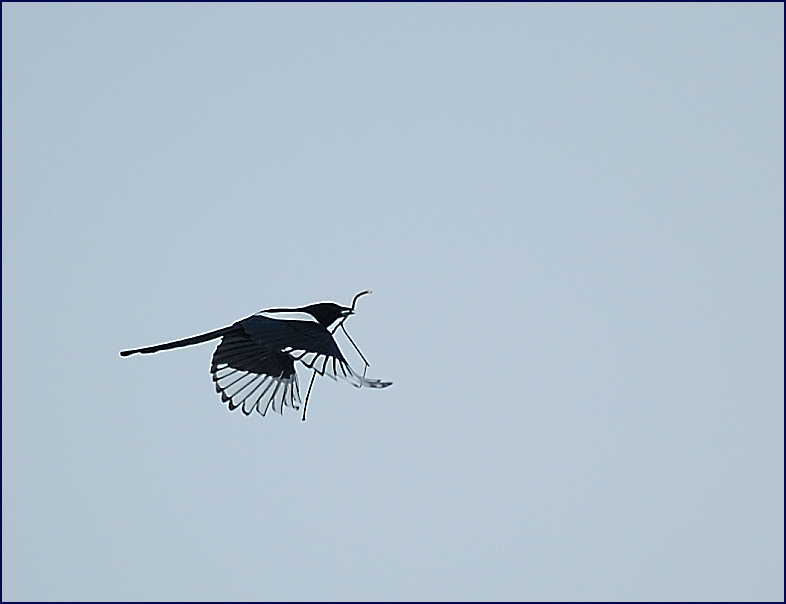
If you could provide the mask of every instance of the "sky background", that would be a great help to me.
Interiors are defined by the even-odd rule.
[[[783,5],[480,5],[2,4],[2,596],[4,600],[314,600],[782,600],[784,596]],[[343,304],[370,288],[346,326],[371,363],[370,376],[395,382],[388,390],[362,390],[326,379],[316,381],[305,423],[297,413],[246,417],[223,406],[208,373],[214,344],[124,359],[117,352],[217,329],[264,308],[332,301]]]

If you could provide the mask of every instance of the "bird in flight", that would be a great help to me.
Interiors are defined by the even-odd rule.
[[[295,363],[299,362],[313,371],[303,409],[303,420],[314,379],[317,374],[343,379],[357,387],[385,388],[393,383],[365,377],[365,372],[369,364],[343,326],[344,321],[353,313],[358,298],[372,292],[364,291],[356,295],[350,308],[329,302],[318,303],[296,308],[275,308],[264,310],[224,328],[184,339],[148,347],[121,351],[123,357],[139,353],[146,354],[193,345],[222,338],[212,357],[211,370],[216,389],[231,411],[240,407],[244,414],[249,415],[255,410],[264,416],[269,408],[281,414],[286,405],[298,411],[301,403]],[[333,335],[340,326],[366,365],[361,376],[353,370],[338,347]]]

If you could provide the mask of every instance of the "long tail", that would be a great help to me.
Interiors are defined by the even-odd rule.
[[[231,326],[209,332],[184,339],[161,344],[153,346],[136,349],[121,351],[119,355],[123,357],[138,353],[146,354],[153,353],[160,351],[183,347],[201,343],[221,337],[238,329],[238,326]]]

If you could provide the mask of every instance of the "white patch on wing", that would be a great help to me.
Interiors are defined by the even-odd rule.
[[[309,313],[297,311],[277,312],[258,311],[255,315],[277,320],[288,320],[305,321],[317,323],[313,315]]]

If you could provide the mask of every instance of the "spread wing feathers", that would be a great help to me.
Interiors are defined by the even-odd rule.
[[[383,388],[393,383],[367,378],[356,373],[351,367],[339,349],[333,336],[324,326],[312,321],[278,320],[259,315],[255,315],[238,322],[251,337],[289,354],[293,359],[316,371],[321,375],[330,377],[334,379],[341,378],[358,387]]]
[[[255,410],[264,416],[269,407],[281,414],[285,405],[299,410],[300,398],[296,371],[292,357],[286,353],[253,340],[243,332],[235,332],[224,336],[213,354],[211,369],[217,392],[221,395],[222,401],[227,403],[230,411],[240,407],[244,414],[248,415]]]
[[[286,320],[277,320],[261,315],[254,315],[237,323],[253,342],[263,343],[271,350],[275,350],[295,361],[300,361],[306,366],[334,379],[341,378],[358,387],[384,388],[392,383],[367,378],[356,373],[351,367],[341,352],[333,336],[324,326],[312,321]]]
[[[386,382],[376,379],[367,378],[356,373],[343,357],[330,356],[313,352],[291,348],[285,349],[294,360],[299,361],[309,368],[314,370],[321,375],[330,377],[334,380],[340,378],[345,380],[357,387],[384,388],[392,384],[392,382]]]

